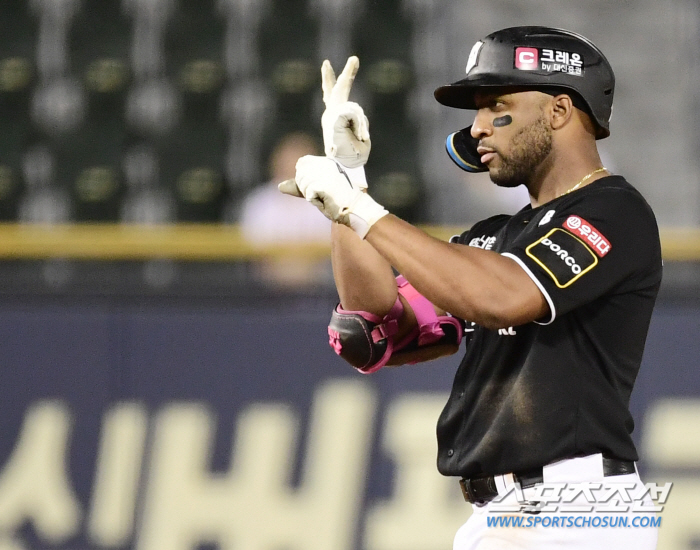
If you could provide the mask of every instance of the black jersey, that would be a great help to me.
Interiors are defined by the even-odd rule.
[[[638,372],[652,312],[661,279],[662,265],[658,228],[652,211],[641,195],[620,176],[608,176],[534,209],[528,206],[513,216],[495,216],[479,223],[458,238],[459,243],[498,252],[518,263],[538,286],[551,307],[548,317],[526,325],[490,330],[475,325],[467,350],[458,370],[450,397],[438,421],[438,469],[445,475],[469,477],[530,470],[561,459],[598,453],[621,459],[634,460],[638,458],[631,436],[633,421],[629,411],[629,398]]]

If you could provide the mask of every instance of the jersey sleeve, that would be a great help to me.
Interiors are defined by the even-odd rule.
[[[551,318],[539,320],[540,324],[549,324],[557,317],[610,293],[623,292],[646,288],[659,283],[661,275],[661,252],[657,225],[650,207],[637,192],[626,189],[602,189],[571,198],[556,209],[549,210],[545,207],[530,220],[528,229],[520,234],[502,254],[516,261],[536,284],[549,304]]]
[[[460,234],[453,235],[449,240],[450,243],[454,243],[473,246],[490,249],[489,244],[485,239],[484,233],[494,232],[505,224],[511,216],[503,214],[499,214],[478,222],[466,231]],[[494,240],[491,244],[496,243]]]

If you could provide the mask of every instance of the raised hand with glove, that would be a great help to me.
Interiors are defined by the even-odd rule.
[[[359,59],[353,55],[348,60],[343,70],[337,80],[329,61],[325,60],[321,68],[323,97],[326,107],[321,120],[324,143],[324,150],[328,158],[337,160],[345,169],[347,175],[357,187],[366,189],[367,185],[363,166],[367,162],[371,148],[369,133],[369,122],[361,106],[354,102],[348,101],[350,91],[359,67]],[[279,189],[284,193],[299,197],[303,196],[296,186],[294,180],[288,180],[279,184]]]
[[[362,167],[367,162],[371,147],[369,132],[369,122],[361,106],[354,102],[348,101],[350,91],[359,67],[359,60],[355,55],[348,59],[345,67],[337,80],[334,72],[329,61],[325,60],[321,67],[322,77],[323,100],[326,107],[321,120],[325,152],[328,157],[335,159],[346,168],[354,169]]]

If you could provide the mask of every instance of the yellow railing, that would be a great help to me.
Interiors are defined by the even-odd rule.
[[[224,261],[247,260],[266,257],[279,257],[292,256],[312,259],[325,257],[330,253],[327,244],[257,246],[245,240],[237,226],[209,224],[186,224],[147,226],[108,224],[81,224],[46,226],[38,225],[0,224],[0,260],[63,258],[83,260],[139,260],[151,258],[166,258],[195,261]],[[700,228],[666,228],[661,231],[664,260],[669,261],[700,261]],[[425,231],[446,241],[450,236],[465,230],[459,227],[435,226],[424,226]]]

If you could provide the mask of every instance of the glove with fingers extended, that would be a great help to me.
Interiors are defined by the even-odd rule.
[[[353,185],[361,189],[368,188],[363,166],[368,160],[371,147],[369,132],[369,122],[362,109],[357,103],[348,101],[350,91],[359,67],[359,59],[353,56],[348,59],[343,70],[337,79],[329,61],[325,60],[321,67],[323,98],[326,108],[322,116],[322,126],[324,142],[324,150],[328,158],[337,160],[343,167],[345,173]],[[278,186],[281,192],[298,197],[305,196],[298,188],[294,178],[283,182]]]
[[[381,206],[359,187],[351,182],[343,167],[333,159],[317,156],[304,156],[297,162],[295,180],[288,180],[278,185],[283,192],[295,190],[291,194],[301,195],[314,205],[327,217],[333,221],[349,226],[363,239],[373,224],[386,215],[388,211]]]
[[[348,101],[350,91],[359,67],[359,59],[355,56],[351,56],[347,61],[343,70],[337,79],[329,61],[325,60],[321,67],[322,79],[323,100],[326,107],[321,120],[325,152],[328,157],[337,160],[347,171],[350,178],[361,187],[367,187],[363,166],[366,164],[371,150],[371,143],[369,133],[369,122],[361,106],[354,102]]]

